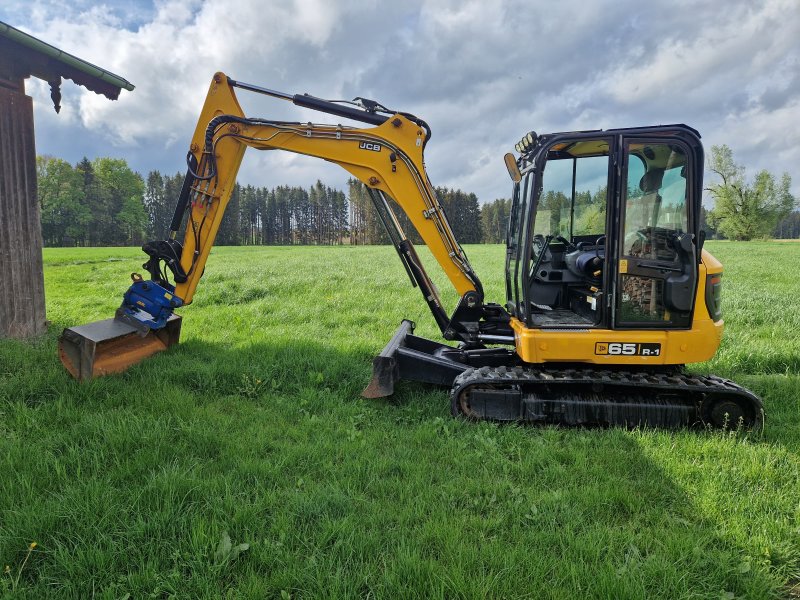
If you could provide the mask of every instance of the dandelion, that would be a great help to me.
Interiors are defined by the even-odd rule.
[[[18,588],[21,577],[27,563],[33,551],[39,544],[35,541],[31,541],[28,546],[27,552],[24,559],[19,567],[15,577],[11,573],[12,570],[10,565],[5,565],[3,572],[6,575],[10,578],[11,586],[11,590],[14,591]]]

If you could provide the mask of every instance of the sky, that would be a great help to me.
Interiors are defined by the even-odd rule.
[[[700,131],[707,153],[713,144],[727,144],[751,175],[764,168],[793,176],[792,193],[800,197],[800,0],[631,1],[457,0],[418,1],[360,0],[137,0],[97,2],[82,0],[10,0],[0,4],[0,20],[123,77],[137,87],[113,102],[65,80],[61,113],[54,113],[47,84],[30,78],[25,87],[34,100],[37,153],[51,155],[76,163],[84,156],[123,158],[145,177],[152,169],[171,174],[185,171],[185,154],[212,75],[220,70],[235,79],[290,93],[305,93],[331,99],[372,98],[391,108],[415,114],[428,122],[434,135],[426,150],[426,167],[433,185],[453,187],[476,193],[482,202],[510,196],[511,185],[501,157],[530,129],[542,133],[684,122]],[[343,189],[348,175],[333,164],[283,152],[248,152],[238,181],[259,186],[309,185],[318,180]],[[327,117],[284,102],[240,92],[238,96],[248,116],[324,123]]]

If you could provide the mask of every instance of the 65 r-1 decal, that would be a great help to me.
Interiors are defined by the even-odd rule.
[[[644,356],[659,356],[661,351],[661,343],[635,343],[613,342],[599,342],[595,344],[595,355],[602,355]]]

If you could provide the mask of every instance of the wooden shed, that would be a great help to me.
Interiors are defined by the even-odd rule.
[[[40,212],[37,196],[36,160],[32,98],[25,94],[24,80],[32,76],[48,81],[55,110],[59,113],[61,98],[61,82],[66,79],[113,100],[117,99],[122,89],[133,90],[134,86],[122,78],[54,47],[0,21],[0,337],[25,338],[42,334],[46,328]]]

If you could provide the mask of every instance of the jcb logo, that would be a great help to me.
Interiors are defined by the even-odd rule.
[[[615,355],[632,356],[636,355],[645,356],[660,356],[661,344],[657,343],[620,343],[616,342],[612,343],[598,342],[595,346],[595,355]]]
[[[379,152],[381,151],[381,145],[376,143],[364,142],[360,142],[359,147],[362,149],[374,151]]]

